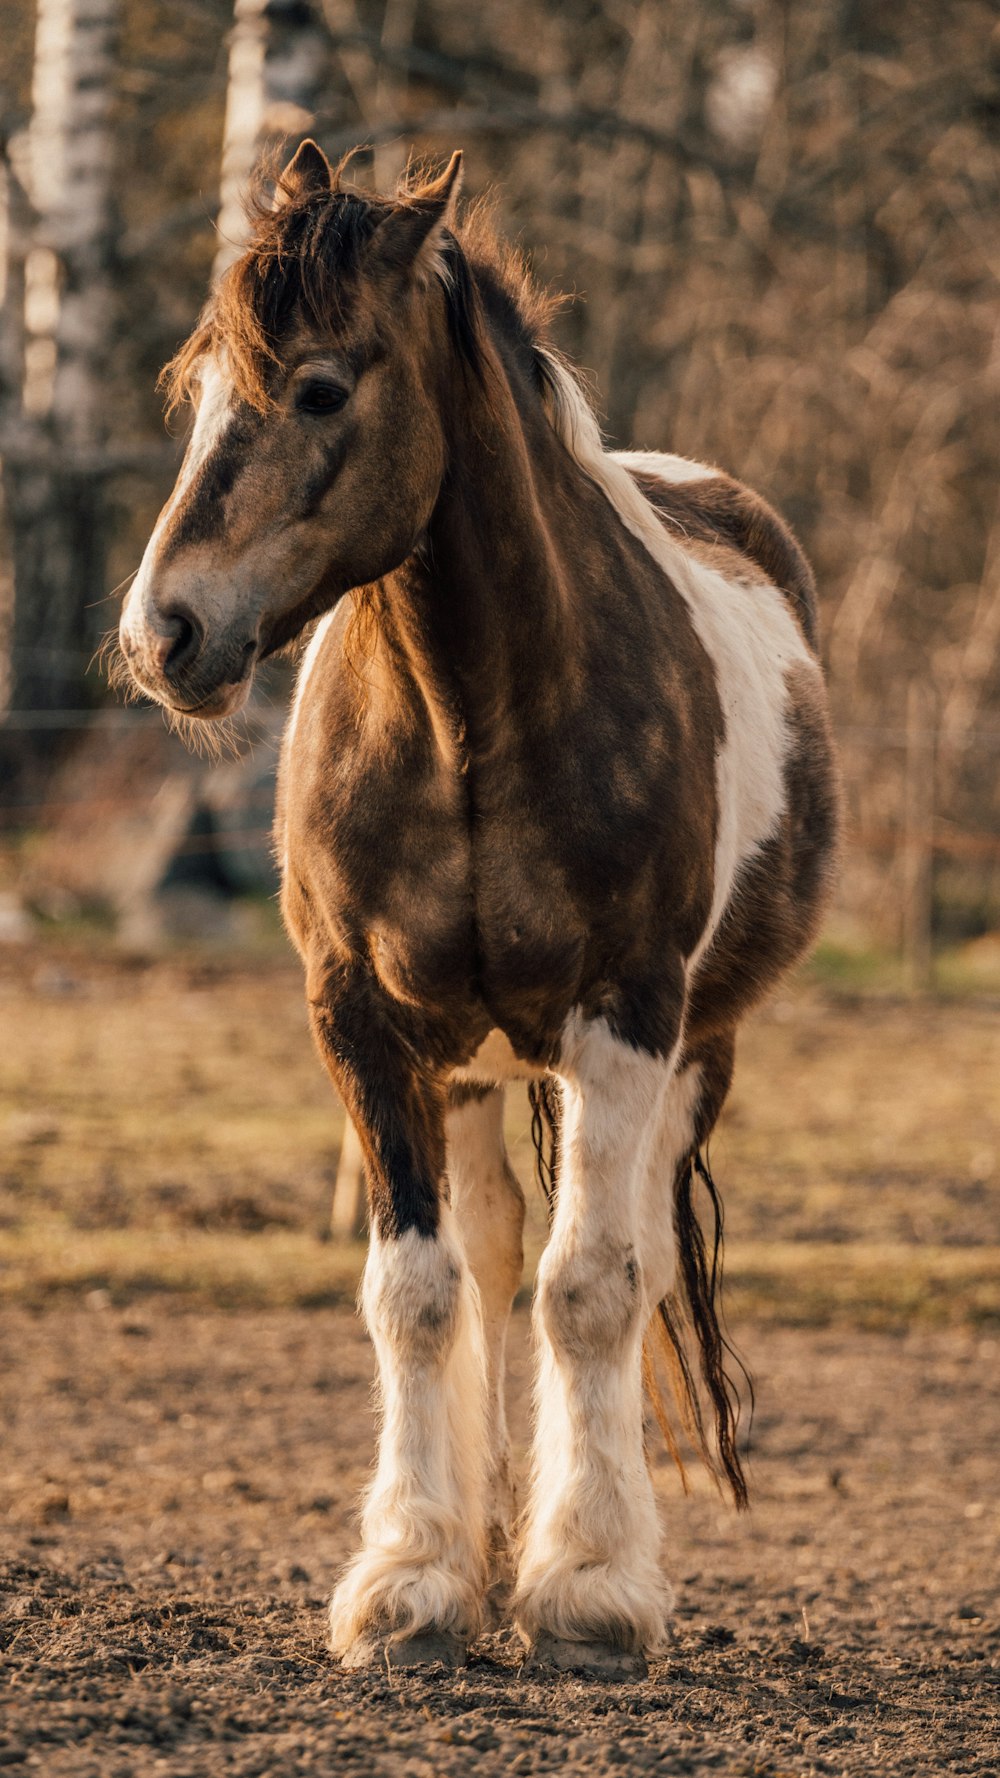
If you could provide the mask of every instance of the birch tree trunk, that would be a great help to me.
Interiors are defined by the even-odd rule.
[[[307,0],[236,0],[234,25],[231,33],[218,223],[219,244],[213,268],[215,278],[239,255],[245,235],[244,196],[257,158],[269,139],[288,138],[289,153],[314,126],[315,116],[325,94],[331,59],[330,37]]]
[[[23,356],[24,263],[27,237],[28,209],[26,194],[11,159],[7,139],[0,144],[0,464],[3,458],[3,441],[15,433],[21,419]],[[10,528],[5,488],[0,480],[0,614],[0,711],[7,709],[11,701],[14,604],[14,590]]]
[[[23,347],[20,401],[9,403],[3,444],[5,496],[14,567],[14,612],[11,645],[10,710],[50,718],[49,741],[60,739],[60,712],[67,722],[86,702],[86,666],[107,619],[100,603],[105,593],[104,461],[109,403],[106,385],[109,343],[114,333],[114,241],[112,94],[120,0],[38,0],[27,181],[33,214],[24,266]]]

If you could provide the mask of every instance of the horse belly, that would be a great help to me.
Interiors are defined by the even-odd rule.
[[[497,1027],[493,1027],[468,1063],[453,1070],[450,1077],[453,1082],[489,1086],[500,1086],[510,1081],[526,1081],[539,1078],[545,1071],[545,1063],[522,1058],[516,1054],[507,1035]]]

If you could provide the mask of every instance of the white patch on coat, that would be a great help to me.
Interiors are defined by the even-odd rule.
[[[319,619],[304,653],[299,667],[291,709],[284,737],[285,754],[290,758],[304,696],[335,613],[332,609]]]
[[[480,1300],[486,1370],[486,1434],[487,1438],[486,1499],[487,1539],[496,1582],[507,1581],[506,1560],[514,1519],[515,1498],[505,1398],[505,1364],[507,1331],[513,1298],[520,1283],[523,1266],[522,1234],[525,1211],[524,1195],[508,1161],[503,1136],[504,1097],[499,1090],[449,1110],[446,1118],[447,1170],[453,1211]]]
[[[616,456],[604,452],[596,419],[572,374],[555,356],[548,356],[547,406],[553,427],[581,468],[602,491],[624,524],[645,547],[684,599],[698,636],[714,668],[726,731],[716,764],[718,804],[714,892],[709,920],[689,964],[695,965],[711,941],[731,897],[741,868],[776,831],[785,807],[784,766],[788,743],[786,677],[794,665],[818,675],[819,669],[781,592],[751,563],[747,583],[735,581],[688,553],[682,536],[665,525]]]
[[[565,1086],[560,1181],[552,1233],[539,1268],[535,1313],[539,1355],[532,1485],[515,1606],[519,1628],[530,1643],[543,1631],[568,1640],[612,1641],[631,1649],[653,1651],[662,1645],[672,1595],[660,1567],[660,1536],[654,1497],[644,1454],[641,1353],[649,1312],[644,1281],[643,1197],[658,1114],[675,1063],[647,1055],[614,1037],[605,1020],[586,1021],[575,1011],[567,1021],[556,1071]]]
[[[506,1035],[498,1028],[493,1028],[468,1063],[452,1070],[450,1078],[456,1082],[496,1086],[512,1080],[528,1081],[540,1078],[546,1071],[544,1067],[517,1057]]]
[[[394,1239],[382,1239],[373,1228],[362,1293],[363,1312],[377,1355],[381,1420],[377,1469],[362,1514],[362,1547],[340,1581],[331,1604],[332,1646],[348,1665],[368,1664],[381,1646],[428,1629],[450,1631],[471,1641],[479,1629],[485,1578],[484,1472],[485,1460],[484,1365],[478,1293],[464,1261],[452,1214],[444,1205],[437,1235],[429,1239],[412,1230]]]
[[[717,479],[723,472],[715,468],[669,453],[641,451],[615,451],[608,454],[615,462],[636,473],[658,477],[674,485],[678,485],[710,479]]]
[[[303,655],[298,671],[290,713],[284,733],[282,751],[286,770],[291,772],[294,768],[293,748],[301,710],[308,684],[315,668],[334,614],[333,609],[320,618]],[[288,878],[290,861],[287,842],[282,825],[276,831],[276,843],[280,845],[282,873],[284,878]]]

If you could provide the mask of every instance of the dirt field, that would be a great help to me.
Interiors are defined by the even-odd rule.
[[[677,1606],[673,1644],[640,1686],[521,1680],[511,1638],[486,1638],[462,1676],[343,1675],[324,1651],[324,1602],[354,1536],[353,1511],[372,1453],[369,1350],[349,1307],[360,1255],[322,1242],[338,1129],[303,1027],[299,982],[284,962],[132,961],[69,946],[0,957],[0,1130],[7,1137],[0,1177],[0,1562],[0,1769],[87,1778],[248,1778],[340,1770],[413,1777],[547,1772],[999,1774],[1000,1315],[996,1252],[1000,1164],[998,1010],[991,1004],[842,999],[802,982],[748,1032],[732,1108],[714,1150],[730,1207],[730,1319],[757,1382],[752,1515],[739,1520],[700,1480],[687,1501],[666,1461],[655,1458]],[[521,1454],[527,1438],[528,1328],[521,1308],[512,1363]],[[526,1171],[524,1116],[514,1108],[511,1136]]]
[[[705,1491],[684,1502],[665,1466],[660,1469],[678,1604],[674,1644],[645,1684],[616,1688],[570,1680],[522,1682],[509,1640],[486,1640],[464,1676],[344,1676],[325,1654],[323,1604],[338,1564],[350,1548],[353,1501],[370,1453],[369,1352],[346,1310],[207,1314],[154,1302],[137,1311],[75,1309],[4,1314],[0,1363],[8,1437],[3,1496],[5,1703],[0,1734],[0,1766],[85,1778],[359,1771],[430,1778],[437,1774],[566,1772],[991,1774],[1000,1769],[1000,1614],[997,1593],[997,1340],[976,1336],[743,1330],[760,1386],[753,1515],[740,1521]],[[524,1376],[523,1336],[514,1367]]]

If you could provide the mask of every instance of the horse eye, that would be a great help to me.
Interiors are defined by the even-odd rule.
[[[343,407],[348,399],[349,391],[342,387],[325,381],[315,381],[304,384],[296,396],[296,405],[299,410],[307,413],[327,415],[335,413]]]

